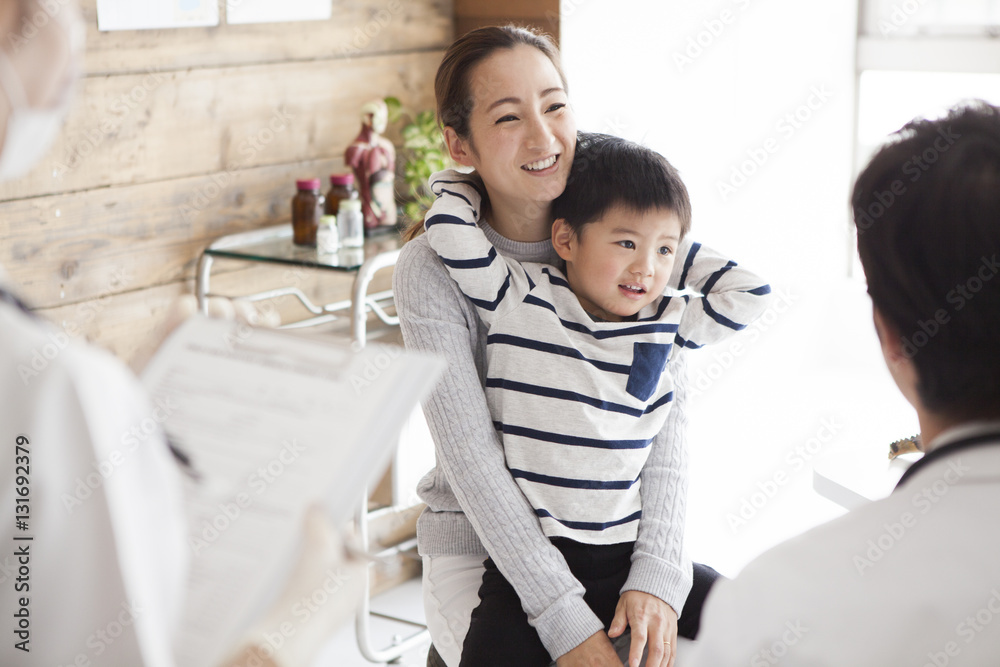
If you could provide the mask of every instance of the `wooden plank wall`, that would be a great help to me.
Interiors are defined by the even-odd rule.
[[[22,180],[0,184],[0,263],[28,303],[69,330],[77,331],[128,361],[144,357],[156,339],[168,306],[179,295],[193,292],[194,269],[201,249],[218,236],[287,221],[295,179],[343,171],[342,152],[359,129],[359,108],[365,101],[392,94],[416,111],[433,107],[433,76],[444,50],[453,38],[453,7],[450,0],[336,0],[330,21],[98,33],[95,0],[81,0],[88,29],[84,75],[63,132],[43,162]],[[313,273],[217,263],[219,272],[212,289],[241,295],[266,286],[296,285],[322,299],[348,295],[349,279],[318,281]]]
[[[507,0],[500,2],[493,0],[455,0],[455,33],[456,37],[478,27],[511,23],[535,27],[555,38],[557,45],[559,40],[560,14],[559,0]]]

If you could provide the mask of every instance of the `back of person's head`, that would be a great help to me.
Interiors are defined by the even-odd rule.
[[[691,205],[687,190],[676,169],[659,153],[641,145],[618,137],[595,133],[580,133],[570,174],[565,190],[553,203],[553,218],[563,218],[578,235],[584,226],[600,219],[612,208],[620,207],[639,213],[659,209],[672,211],[680,221],[682,238],[689,231],[691,220]]]
[[[901,338],[903,353],[913,361],[919,380],[917,391],[926,409],[957,419],[1000,417],[1000,211],[1000,109],[979,101],[957,107],[938,120],[916,119],[902,128],[878,151],[858,178],[851,198],[859,251],[873,304]]]

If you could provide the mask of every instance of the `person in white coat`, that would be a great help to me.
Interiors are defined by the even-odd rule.
[[[0,444],[0,503],[0,611],[2,634],[0,661],[3,665],[169,664],[170,634],[184,588],[185,548],[180,475],[157,425],[165,418],[164,406],[150,405],[135,376],[109,354],[77,343],[65,332],[44,322],[20,303],[9,284],[0,275]],[[0,53],[0,121],[4,139],[0,149],[0,179],[11,180],[25,173],[45,154],[58,133],[71,100],[76,65],[81,54],[83,28],[74,3],[3,2],[0,18],[3,38]],[[142,540],[115,539],[125,532],[143,536]]]
[[[708,600],[698,643],[685,665],[707,667],[789,665],[916,666],[997,665],[1000,652],[1000,275],[1000,109],[981,102],[957,107],[940,120],[914,120],[899,131],[875,155],[855,183],[852,200],[859,249],[885,361],[900,390],[916,410],[927,452],[904,476],[892,495],[782,544],[751,562],[735,579],[718,583]]]
[[[84,344],[30,311],[19,299],[0,270],[0,472],[0,666],[174,665],[172,643],[185,588],[187,541],[181,498],[185,456],[168,446],[161,427],[174,408],[167,402],[152,405],[136,378],[112,355]],[[0,180],[11,180],[27,172],[47,151],[59,131],[70,102],[84,32],[75,0],[0,2]],[[331,605],[276,653],[251,631],[226,665],[307,665],[337,621],[352,611],[357,591],[344,590],[342,605]],[[343,549],[323,518],[309,512],[306,521],[306,545],[298,567],[276,605],[255,627],[259,631],[279,626],[288,614],[287,600],[315,588],[329,568],[344,565]]]

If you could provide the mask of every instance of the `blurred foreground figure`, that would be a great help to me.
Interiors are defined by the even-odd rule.
[[[719,583],[709,599],[693,665],[845,665],[883,667],[887,665],[995,665],[1000,654],[1000,410],[1000,132],[1000,109],[980,103],[956,108],[941,120],[914,120],[898,132],[875,155],[856,181],[852,201],[859,248],[885,362],[901,392],[916,410],[927,454],[907,471],[892,495],[780,545],[749,564],[736,579]]]
[[[172,413],[170,402],[152,404],[133,374],[111,354],[82,344],[30,312],[14,294],[0,267],[0,494],[3,510],[0,540],[0,665],[71,665],[174,666],[171,647],[185,590],[188,550],[182,505],[182,464],[168,446],[160,426]],[[4,0],[0,8],[0,180],[16,179],[37,164],[58,134],[72,97],[84,31],[76,1]],[[337,622],[353,610],[358,592],[347,585],[337,605],[330,605],[276,652],[262,641],[263,634],[280,625],[292,614],[286,599],[317,587],[331,567],[341,567],[347,581],[360,582],[359,566],[344,563],[344,550],[322,515],[312,510],[306,517],[305,546],[299,564],[274,608],[264,616],[226,665],[307,665]]]

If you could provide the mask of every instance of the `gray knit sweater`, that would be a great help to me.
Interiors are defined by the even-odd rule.
[[[559,657],[604,627],[583,599],[584,588],[571,574],[562,556],[543,533],[539,520],[505,465],[502,442],[492,423],[484,391],[486,372],[486,330],[472,304],[464,297],[425,238],[419,237],[404,246],[393,275],[395,298],[406,347],[435,353],[448,359],[448,369],[423,407],[436,446],[437,466],[421,482],[418,491],[428,507],[418,521],[418,544],[422,555],[489,554],[517,592],[528,617],[553,659]],[[628,580],[623,590],[639,590],[660,597],[679,613],[691,587],[691,564],[683,548],[687,469],[684,365],[682,353],[669,367],[676,388],[673,409],[653,445],[641,475],[642,516]],[[558,260],[549,241],[526,243],[510,241],[483,223],[484,232],[499,253],[517,261],[554,263]]]

